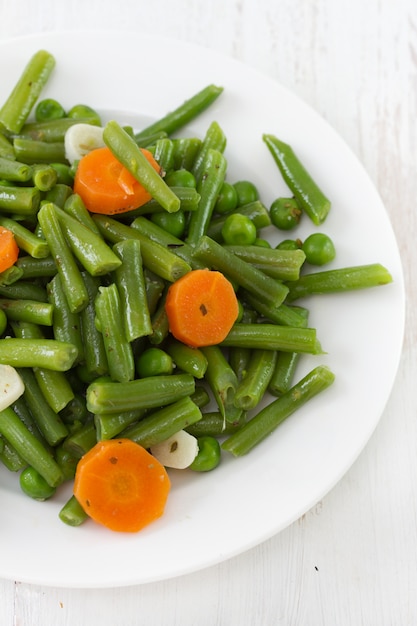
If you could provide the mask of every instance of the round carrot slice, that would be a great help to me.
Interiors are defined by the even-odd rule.
[[[170,481],[164,466],[143,447],[129,439],[120,438],[99,442],[81,458],[77,465],[74,486],[74,495],[88,516],[100,524],[114,531],[127,532],[137,532],[163,515],[170,488]]]
[[[107,146],[92,150],[80,159],[74,178],[74,190],[82,199],[89,212],[110,215],[126,212],[143,205],[151,199],[151,195],[130,173],[116,158]],[[143,153],[156,171],[160,171],[159,165],[148,150],[142,149]]]
[[[191,270],[175,282],[168,289],[165,306],[170,330],[174,337],[180,341],[192,347],[200,347],[218,344],[226,337],[238,317],[239,310],[237,298],[233,287],[223,274],[217,271],[206,269]]]

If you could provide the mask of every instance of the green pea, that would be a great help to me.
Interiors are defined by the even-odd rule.
[[[36,500],[42,501],[48,499],[54,495],[56,491],[55,487],[50,486],[37,470],[30,466],[28,466],[20,473],[20,485],[23,492],[27,495]]]
[[[249,203],[253,202],[259,199],[259,195],[257,187],[250,181],[242,180],[237,182],[233,184],[237,194],[237,206],[242,206]]]
[[[178,170],[173,170],[166,175],[164,179],[167,185],[171,187],[175,187],[176,186],[181,187],[196,188],[196,180],[192,172],[185,169],[180,169]]]
[[[36,121],[40,122],[55,119],[60,119],[65,117],[65,111],[61,104],[56,100],[52,98],[48,98],[40,101],[37,105],[35,111],[35,117]]]
[[[0,310],[0,336],[2,336],[6,329],[7,325],[7,317],[5,313],[1,308]]]
[[[302,213],[295,198],[278,198],[271,203],[270,212],[271,223],[277,228],[281,230],[290,230],[296,227],[300,221]]]
[[[145,349],[139,356],[137,360],[136,367],[138,375],[142,378],[159,375],[170,375],[173,371],[173,361],[170,355],[160,348],[154,347]]]
[[[254,244],[255,245],[261,247],[267,248],[271,248],[272,247],[269,241],[266,240],[261,238],[256,238]]]
[[[229,213],[234,210],[237,206],[238,201],[238,197],[237,192],[235,186],[228,182],[224,181],[219,194],[217,198],[215,206],[214,211],[219,214],[225,214]]]
[[[328,235],[321,233],[313,233],[305,239],[302,245],[302,249],[306,256],[306,262],[312,265],[320,266],[328,263],[335,258],[336,252],[333,242]]]
[[[180,210],[170,213],[163,211],[151,214],[151,221],[159,226],[172,235],[178,238],[182,237],[185,231],[186,225],[186,219],[184,211]]]
[[[253,245],[257,236],[257,230],[253,221],[248,217],[239,213],[233,213],[227,217],[222,228],[221,232],[225,245]]]
[[[276,247],[276,249],[285,250],[296,250],[301,248],[302,244],[300,240],[298,239],[285,239],[280,242]]]
[[[189,467],[192,471],[204,472],[213,470],[219,465],[221,458],[221,450],[220,445],[217,439],[211,436],[202,436],[197,438],[199,450],[197,456]]]

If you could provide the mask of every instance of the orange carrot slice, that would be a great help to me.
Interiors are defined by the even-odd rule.
[[[171,333],[178,340],[192,347],[200,347],[218,344],[226,337],[237,318],[239,310],[237,298],[232,285],[221,272],[205,269],[198,269],[189,272],[170,285],[167,294],[165,306]]]
[[[90,151],[80,159],[74,179],[74,190],[82,199],[86,207],[90,212],[111,215],[129,211],[143,205],[151,199],[151,195],[130,173],[116,158],[107,146]],[[160,172],[160,167],[148,150],[142,149],[143,153],[156,171]]]
[[[13,233],[9,230],[1,226],[0,227],[0,272],[4,271],[11,267],[17,260],[19,253],[19,249],[17,244]]]
[[[81,458],[77,465],[74,486],[74,495],[88,516],[100,524],[112,530],[122,532],[137,532],[163,515],[170,488],[170,481],[164,466],[143,447],[129,439],[119,438],[99,442]]]

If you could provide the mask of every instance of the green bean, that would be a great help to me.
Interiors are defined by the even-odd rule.
[[[165,131],[169,136],[197,117],[202,112],[213,103],[216,98],[222,93],[223,88],[210,84],[192,96],[183,103],[160,119],[144,128],[134,136],[137,141],[142,137],[160,131]]]
[[[161,138],[155,141],[154,157],[157,162],[161,168],[162,172],[166,172],[172,169],[174,160],[174,148],[172,140],[167,137],[165,138]]]
[[[55,65],[55,59],[50,53],[44,50],[39,50],[31,57],[6,100],[0,110],[0,126],[2,125],[10,132],[18,133],[24,124],[47,81]]]
[[[0,213],[5,212],[9,214],[13,213],[19,216],[28,217],[35,216],[39,208],[40,202],[40,193],[38,189],[34,187],[22,187],[3,185],[0,190]]]
[[[21,163],[15,160],[8,159],[0,156],[0,177],[8,181],[13,182],[26,182],[31,179],[32,172],[31,167],[25,163]]]
[[[167,439],[176,433],[201,419],[201,411],[188,395],[171,404],[155,411],[147,415],[137,423],[122,431],[121,436],[131,439],[143,447],[148,448]]]
[[[308,215],[314,224],[318,226],[324,222],[331,208],[331,203],[308,172],[295,153],[292,147],[269,134],[264,134],[263,139],[280,171],[283,178],[296,199],[300,208]]]
[[[304,325],[304,319],[305,319],[300,307],[289,306],[285,302],[277,307],[273,306],[269,306],[261,302],[253,295],[243,290],[242,289],[239,293],[242,300],[248,304],[264,318],[276,324],[297,327]]]
[[[209,126],[202,142],[191,169],[197,184],[197,188],[202,181],[205,175],[206,175],[207,165],[206,165],[209,153],[213,150],[220,153],[224,152],[226,145],[226,137],[223,130],[217,122],[213,121]]]
[[[39,366],[59,371],[67,371],[72,367],[77,356],[77,351],[74,345],[50,339],[23,339],[11,337],[0,339],[0,363],[7,364],[15,367],[28,368]]]
[[[75,365],[84,360],[84,343],[81,331],[81,324],[80,313],[75,313],[70,310],[62,285],[61,278],[57,273],[48,284],[47,289],[48,300],[53,307],[54,310],[52,326],[54,339],[74,345],[77,350],[77,357]]]
[[[72,480],[74,479],[76,471],[76,467],[79,461],[79,457],[73,454],[71,451],[65,450],[63,443],[54,448],[54,457],[63,474],[65,481]]]
[[[205,436],[222,437],[230,435],[239,429],[246,421],[246,412],[241,412],[236,420],[232,422],[226,422],[220,412],[221,411],[210,411],[202,414],[202,419],[184,429],[195,437]]]
[[[300,360],[301,356],[300,352],[289,352],[279,351],[277,357],[275,368],[269,383],[269,391],[272,395],[277,396],[288,391],[293,381],[299,360]],[[303,326],[307,328],[308,322],[309,311],[298,306],[300,314],[303,318]]]
[[[88,519],[88,514],[84,510],[78,501],[75,496],[71,496],[63,506],[59,512],[59,518],[67,525],[75,527],[79,526]]]
[[[230,279],[245,289],[256,297],[262,302],[276,307],[283,303],[288,293],[288,287],[282,283],[268,276],[260,270],[235,255],[207,236],[202,236],[195,247],[194,255],[199,261],[207,264],[207,266],[222,272]]]
[[[255,416],[222,443],[222,448],[237,457],[246,454],[268,436],[287,418],[312,398],[329,387],[334,381],[334,375],[327,366],[317,366],[287,392],[264,408]]]
[[[18,137],[13,140],[13,145],[15,153],[17,159],[23,162],[31,165],[39,163],[48,164],[53,162],[62,163],[67,163],[64,142],[51,142],[53,143],[28,139]]]
[[[72,165],[64,163],[51,163],[51,167],[55,172],[57,176],[57,184],[64,184],[72,188],[74,181],[74,176],[72,168]]]
[[[16,242],[18,245],[20,250],[27,252],[31,256],[35,258],[46,258],[50,254],[47,242],[34,234],[28,229],[14,220],[0,216],[0,225],[14,233]]]
[[[63,207],[63,210],[74,218],[76,219],[87,227],[93,232],[99,236],[100,232],[85,205],[80,195],[73,192],[67,199]]]
[[[21,279],[9,285],[2,285],[0,282],[0,296],[11,299],[20,300],[31,300],[39,302],[47,302],[47,296],[44,287],[36,283]]]
[[[273,350],[279,350],[312,354],[316,355],[323,353],[320,343],[317,338],[315,329],[311,328],[293,327],[265,323],[261,324],[252,324],[236,323],[221,344],[223,347],[236,347],[261,348]]]
[[[164,291],[165,286],[165,282],[158,276],[146,268],[144,268],[144,273],[146,289],[146,294],[149,312],[152,317],[157,307],[161,297]]]
[[[18,453],[12,445],[0,434],[1,448],[0,455],[0,459],[3,464],[8,470],[13,472],[17,472],[21,470],[28,465],[26,462]],[[1,419],[1,413],[0,415],[0,421]]]
[[[234,401],[236,406],[246,411],[254,409],[260,402],[268,389],[269,384],[274,371],[277,358],[277,351],[266,349],[253,349],[248,365],[246,375],[240,382],[236,390]]]
[[[171,188],[180,201],[180,209],[184,211],[196,211],[201,197],[196,188],[181,186],[171,186]],[[164,211],[163,207],[154,199],[151,199],[145,204],[138,208],[128,212],[126,215],[130,218],[134,218],[141,215],[147,215]],[[120,217],[123,218],[123,213]]]
[[[58,182],[58,175],[56,170],[52,166],[47,163],[37,163],[32,165],[32,181],[34,186],[41,191],[44,192],[50,191],[54,185]]]
[[[203,266],[193,258],[193,248],[187,243],[171,234],[144,216],[139,216],[131,222],[131,227],[139,231],[144,236],[169,249],[175,254],[185,261],[191,268],[196,269]]]
[[[153,241],[148,237],[143,235],[139,230],[127,225],[123,224],[112,218],[101,215],[94,215],[94,220],[104,238],[113,243],[126,239],[130,239],[135,238],[140,240],[141,244],[141,252],[144,265],[155,274],[168,281],[173,282],[192,269],[191,266],[177,255],[157,242]]]
[[[21,321],[48,326],[52,326],[53,316],[53,306],[48,303],[31,300],[20,300],[0,298],[0,309],[4,311],[8,319],[11,320]]]
[[[73,254],[84,268],[93,276],[101,276],[113,271],[121,266],[121,260],[113,251],[104,240],[102,236],[93,232],[86,226],[60,208],[54,206],[55,211],[64,234],[71,248]]]
[[[20,256],[16,263],[16,267],[22,272],[21,276],[23,280],[26,280],[38,278],[49,278],[54,276],[57,272],[57,268],[54,259],[50,256],[40,259],[29,256]]]
[[[62,285],[67,299],[69,307],[72,312],[79,312],[85,307],[88,301],[88,294],[79,269],[74,256],[66,241],[55,207],[52,203],[47,203],[42,206],[38,214],[38,220],[57,266],[57,269],[62,281]]]
[[[9,138],[5,136],[5,135],[1,130],[1,123],[0,126],[0,156],[7,159],[11,160],[15,160],[16,156],[14,150],[13,145]]]
[[[146,291],[146,285],[142,261],[140,241],[135,239],[120,241],[113,248],[117,256],[121,259],[122,263],[120,267],[116,269],[114,275],[117,288],[120,294],[121,308],[125,335],[129,343],[140,337],[146,336],[152,333],[151,317],[148,306]]]
[[[104,128],[103,135],[104,141],[114,155],[126,168],[132,175],[158,202],[163,208],[169,212],[174,212],[180,209],[180,201],[171,189],[166,184],[161,176],[151,165],[143,154],[135,141],[117,122],[113,120],[107,123]]]
[[[171,337],[165,345],[164,348],[172,358],[178,368],[186,373],[193,375],[196,379],[203,379],[207,369],[207,359],[203,352],[199,349],[190,347]]]
[[[81,123],[90,124],[95,126],[99,125],[96,119],[90,115],[83,118],[78,118],[64,117],[56,119],[52,119],[25,123],[18,134],[20,138],[50,143],[59,142],[64,142],[66,131],[75,124]]]
[[[229,422],[233,422],[239,419],[242,410],[234,405],[234,398],[236,390],[238,386],[238,378],[218,345],[204,347],[200,348],[207,360],[207,367],[205,375],[205,379],[209,387],[213,394],[219,410],[225,421]]]
[[[65,439],[62,443],[62,449],[74,456],[80,458],[92,448],[97,442],[97,435],[93,419],[89,418],[84,424],[69,435]]]
[[[86,371],[89,376],[97,377],[108,373],[108,366],[103,337],[102,333],[97,329],[95,321],[96,317],[94,302],[97,295],[100,284],[99,279],[91,276],[86,272],[82,272],[82,276],[88,295],[88,302],[85,308],[80,312],[81,330],[81,336],[84,348],[83,355]]]
[[[6,289],[11,287],[15,285],[23,276],[23,272],[21,268],[17,267],[16,263],[2,272],[0,272],[0,294],[2,294],[2,290],[6,288]]]
[[[151,318],[152,332],[148,339],[152,345],[158,345],[162,343],[167,337],[169,332],[169,325],[168,318],[165,307],[166,290],[161,297],[157,307]]]
[[[226,245],[225,248],[240,258],[252,264],[266,274],[278,280],[289,281],[296,280],[300,277],[300,272],[305,260],[305,254],[301,249],[295,250],[281,250],[274,248],[267,248],[255,245]]]
[[[134,409],[153,408],[174,402],[180,398],[192,394],[195,389],[195,382],[193,377],[187,374],[176,374],[172,375],[149,377],[122,383],[103,381],[95,381],[89,385],[86,391],[87,407],[93,414],[108,413],[117,413]]]
[[[95,306],[98,330],[102,333],[109,371],[112,380],[125,383],[129,381],[133,380],[135,368],[132,347],[125,335],[121,307],[120,296],[116,284],[113,283],[108,286],[100,286],[95,301]]]
[[[201,384],[195,386],[195,391],[189,396],[192,400],[200,409],[207,406],[210,402],[210,396],[206,388]]]
[[[52,452],[52,448],[49,445],[44,437],[40,431],[28,407],[24,396],[20,396],[11,406],[11,407],[19,418],[25,425],[34,436],[42,442],[46,449],[50,449]]]
[[[264,204],[259,199],[239,207],[230,213],[224,215],[214,216],[211,220],[206,234],[211,238],[219,242],[222,242],[222,236],[221,232],[225,222],[229,215],[236,213],[249,218],[254,224],[258,230],[268,226],[271,224],[269,213]]]
[[[87,411],[85,399],[83,395],[74,389],[74,396],[66,406],[60,411],[60,415],[65,424],[69,424],[80,423],[84,423],[89,415],[89,412]],[[76,386],[72,378],[72,380],[69,381],[75,389]]]
[[[41,388],[38,383],[36,376],[33,370],[26,368],[18,368],[18,372],[24,382],[25,388],[23,397],[30,411],[39,430],[49,445],[54,446],[61,442],[68,434],[67,428],[56,411],[52,409]],[[59,401],[59,393],[49,389],[49,399],[55,392],[54,400]],[[66,390],[65,388],[62,397],[65,397]],[[30,339],[22,339],[22,341],[30,341]]]
[[[323,294],[344,292],[374,287],[388,284],[392,282],[392,277],[388,270],[380,264],[376,263],[375,264],[361,265],[349,267],[326,270],[304,275],[297,280],[288,284],[289,290],[287,301],[292,302],[297,299],[315,294]]]
[[[161,139],[167,138],[167,133],[164,131],[157,131],[148,135],[136,136],[133,131],[132,135],[136,142],[139,147],[147,148],[154,147],[156,142]],[[126,127],[125,128],[126,131]]]
[[[227,164],[226,160],[221,152],[210,148],[205,154],[205,158],[202,162],[200,178],[197,182],[197,190],[200,195],[199,205],[196,211],[192,212],[189,223],[188,234],[186,240],[190,245],[196,245],[199,241],[201,237],[207,233],[208,228],[217,198],[223,184],[227,168]]]
[[[146,409],[132,409],[134,410],[113,414],[96,414],[94,417],[94,421],[97,434],[97,440],[104,440],[113,438],[120,434],[124,430],[133,423],[143,418],[146,413]]]
[[[202,141],[196,137],[181,137],[173,139],[174,153],[174,169],[178,170],[182,169],[190,171],[195,161],[197,155],[201,147]]]
[[[70,186],[60,183],[56,183],[52,188],[45,193],[41,205],[48,203],[53,203],[57,207],[63,209],[67,200],[72,194],[72,189]]]

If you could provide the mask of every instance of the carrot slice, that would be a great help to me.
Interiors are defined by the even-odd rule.
[[[116,158],[107,146],[90,151],[80,159],[74,179],[74,190],[82,199],[89,212],[110,215],[126,212],[143,205],[151,199],[151,195]],[[160,167],[148,150],[142,149],[143,153],[156,171],[160,172]]]
[[[165,308],[171,333],[178,340],[192,347],[200,347],[218,344],[226,337],[237,318],[239,310],[237,298],[233,287],[223,274],[217,271],[206,269],[198,269],[189,272],[170,285],[167,294]]]
[[[14,265],[17,260],[19,253],[19,249],[15,239],[14,234],[10,230],[0,226],[0,272],[2,272]]]
[[[100,441],[81,458],[77,465],[74,486],[74,495],[88,516],[100,524],[112,530],[122,532],[137,532],[163,515],[170,488],[170,481],[164,466],[143,447],[129,439],[121,438]]]

